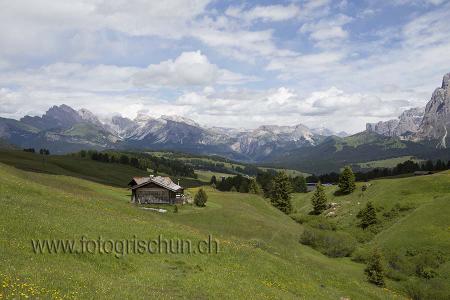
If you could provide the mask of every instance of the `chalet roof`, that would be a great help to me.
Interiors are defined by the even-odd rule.
[[[169,177],[156,176],[153,176],[149,177],[133,177],[132,181],[136,182],[136,185],[132,186],[131,189],[135,189],[142,186],[152,182],[160,186],[175,192],[181,189],[183,189],[182,187],[174,183]]]
[[[133,177],[132,181],[130,182],[134,182],[133,181],[137,184],[135,185],[139,185],[143,183],[148,181],[149,179],[149,177]]]

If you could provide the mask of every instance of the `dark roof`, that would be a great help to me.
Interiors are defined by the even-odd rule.
[[[131,189],[135,189],[137,188],[145,185],[152,182],[162,187],[170,190],[175,192],[180,190],[184,188],[174,183],[173,182],[169,177],[155,176],[151,176],[149,177],[133,177],[132,181],[129,183],[135,182],[136,184],[131,187]]]

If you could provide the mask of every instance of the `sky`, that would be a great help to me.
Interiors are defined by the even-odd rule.
[[[105,118],[118,114],[131,118],[142,112],[156,117],[163,115],[179,115],[190,118],[203,125],[241,128],[255,128],[264,124],[287,125],[304,124],[309,127],[326,127],[336,131],[358,132],[365,129],[365,123],[395,118],[405,109],[426,105],[434,89],[440,85],[444,74],[450,72],[450,0],[403,0],[381,1],[371,0],[240,1],[178,0],[153,1],[135,0],[13,0],[0,0],[0,117],[19,119],[25,115],[41,115],[52,105],[67,104],[76,109],[86,108]]]

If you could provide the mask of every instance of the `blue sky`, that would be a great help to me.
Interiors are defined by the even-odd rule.
[[[19,118],[25,114],[40,115],[52,105],[65,103],[77,109],[86,108],[106,118],[118,113],[133,119],[138,113],[145,113],[156,117],[163,114],[186,116],[208,126],[246,127],[253,128],[263,124],[292,125],[302,123],[310,127],[326,127],[339,131],[357,132],[364,129],[365,123],[395,118],[405,109],[425,105],[445,73],[450,72],[450,2],[444,0],[344,1],[315,0],[293,1],[246,1],[171,0],[162,2],[137,0],[52,1],[48,0],[22,1],[0,2],[0,117]]]

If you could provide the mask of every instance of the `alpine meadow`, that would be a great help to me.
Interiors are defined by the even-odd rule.
[[[357,1],[353,0],[272,0],[266,1],[152,0],[15,0],[0,3],[0,299],[327,299],[344,300],[377,299],[450,300],[450,30],[450,0]]]

